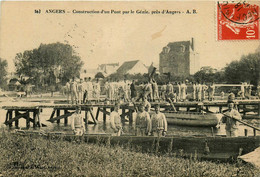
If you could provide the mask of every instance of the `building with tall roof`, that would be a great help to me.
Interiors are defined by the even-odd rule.
[[[109,63],[105,64],[99,64],[97,70],[99,70],[101,72],[107,74],[105,75],[109,75],[116,72],[116,71],[119,67],[119,63]]]
[[[117,73],[120,74],[139,74],[139,73],[141,74],[148,73],[148,68],[139,60],[135,60],[131,61],[127,61],[122,64],[117,70]]]
[[[170,73],[172,77],[173,76],[179,76],[186,77],[190,75],[192,75],[198,71],[199,71],[200,67],[199,58],[199,54],[196,52],[194,43],[194,39],[192,37],[191,41],[185,41],[171,42],[166,46],[164,47],[162,51],[159,55],[159,71],[161,74],[166,73]]]

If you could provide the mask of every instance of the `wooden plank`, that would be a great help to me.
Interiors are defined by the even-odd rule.
[[[95,124],[97,124],[96,119],[95,119],[91,108],[89,109],[90,113],[90,114]]]
[[[25,116],[26,114],[25,120],[26,118],[26,128],[29,129],[30,127],[30,120],[29,113],[31,112],[27,111],[26,110]]]
[[[106,120],[106,115],[107,115],[111,114],[105,110],[107,109],[105,107],[102,109],[101,110],[103,113],[103,121],[105,124]]]
[[[106,108],[101,109],[99,110],[104,113],[106,115],[110,115],[110,112],[106,111]]]
[[[68,113],[64,115],[58,116],[54,118],[47,120],[53,123],[55,121],[57,121],[63,118],[68,117],[75,113],[76,112],[72,112]]]
[[[13,111],[12,110],[10,111],[9,109],[9,120],[11,120],[13,115]],[[9,124],[9,128],[13,127],[12,126],[12,122],[10,123]]]
[[[50,117],[51,120],[54,116],[56,111],[56,110],[55,108],[52,112],[51,116]]]
[[[19,126],[19,122],[18,118],[15,122],[15,126],[18,130]],[[18,116],[19,114],[18,110],[15,110],[15,116]]]
[[[96,115],[96,120],[98,120],[100,109],[99,107],[98,107]]]
[[[68,117],[65,117],[64,120],[64,125],[67,126],[68,124]],[[68,112],[68,110],[64,110],[64,111],[65,116]]]
[[[7,122],[9,117],[9,111],[10,113],[9,109],[6,113],[6,115],[5,124]]]
[[[57,109],[56,111],[56,115],[57,117],[56,118],[60,116],[60,109]],[[57,120],[57,124],[61,123],[60,122],[60,117],[59,119],[55,119]],[[52,120],[53,120],[53,119],[52,118]]]
[[[129,111],[125,112],[124,112],[120,115],[122,119],[123,116],[125,116],[129,115]]]
[[[21,118],[22,118],[26,117],[26,113],[22,114],[18,114],[20,115],[15,114],[18,116],[16,116],[13,118],[12,118],[5,123],[5,124],[9,124],[20,119]]]
[[[243,121],[232,117],[225,114],[223,114],[224,116],[234,119],[239,122],[245,125],[254,129],[254,132],[256,130],[260,131],[260,128],[254,126]]]
[[[133,121],[133,110],[131,109],[130,108],[128,112],[129,116],[129,121],[130,127],[132,125]]]

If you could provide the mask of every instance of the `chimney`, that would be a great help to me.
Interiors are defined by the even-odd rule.
[[[194,38],[192,36],[191,41],[191,47],[194,52]]]

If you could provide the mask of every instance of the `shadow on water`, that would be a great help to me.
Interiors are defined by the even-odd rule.
[[[219,128],[213,127],[214,128],[208,127],[193,127],[185,126],[169,125],[167,134],[169,135],[186,136],[198,135],[200,136],[225,135],[225,125],[221,123]],[[52,110],[53,109],[44,109],[42,113],[40,114],[42,123],[46,124],[48,126],[41,129],[45,131],[55,132],[72,133],[70,122],[70,118],[69,118],[67,127],[64,125],[64,121],[62,120],[61,119],[60,124],[54,123],[47,121],[50,117]],[[107,116],[107,120],[105,124],[103,121],[102,115],[100,115],[98,120],[98,124],[97,125],[93,124],[88,124],[86,128],[86,133],[91,134],[109,134],[113,133],[113,130],[111,129],[109,116]],[[244,129],[247,129],[248,135],[248,136],[252,136],[253,132],[252,128],[247,127],[240,124],[239,127],[239,136],[244,136]],[[128,122],[126,122],[126,123],[123,127],[123,131],[125,134],[134,135],[134,127],[130,126]],[[25,119],[20,119],[19,126],[24,128],[25,126],[26,128],[26,123]],[[0,120],[0,125],[5,126],[3,124],[5,120],[5,116],[2,116]],[[0,110],[0,115],[5,115],[5,110]],[[257,135],[259,135],[259,132],[257,132]],[[83,117],[83,112],[82,115]],[[14,129],[14,124],[13,127]]]

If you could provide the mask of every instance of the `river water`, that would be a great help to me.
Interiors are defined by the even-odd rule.
[[[169,135],[190,136],[212,136],[212,133],[214,136],[218,135],[220,136],[225,135],[225,124],[220,124],[219,128],[213,127],[215,128],[207,127],[192,127],[184,126],[168,125],[168,130],[167,134]],[[43,123],[47,125],[47,127],[42,127],[42,130],[49,132],[55,132],[72,133],[70,123],[70,117],[68,123],[66,127],[63,122],[63,120],[61,120],[59,125],[56,123],[52,123],[48,121],[47,121],[50,117],[52,110],[51,108],[44,108],[40,115],[41,121]],[[107,120],[105,124],[103,121],[103,114],[99,114],[98,120],[98,124],[96,125],[92,124],[88,124],[86,128],[87,133],[92,134],[103,134],[108,133],[108,134],[112,133],[112,129],[111,129],[109,116],[107,116]],[[239,136],[244,136],[244,129],[247,129],[248,133],[248,136],[253,136],[253,129],[249,127],[247,127],[241,124],[239,124]],[[126,134],[134,134],[133,127],[129,125],[127,121],[123,127],[123,132]],[[6,110],[0,109],[0,113],[1,117],[0,122],[1,127],[6,127],[4,124],[6,112]],[[20,119],[19,124],[19,126],[23,129],[25,129],[26,123],[25,119]],[[259,126],[259,120],[251,120],[246,122],[251,123]],[[94,113],[95,115],[96,111],[94,108]],[[259,131],[256,135],[260,135]],[[82,112],[82,116],[84,115]],[[63,113],[62,111],[61,114]],[[90,120],[91,122],[91,117]],[[31,126],[32,128],[32,123]]]

